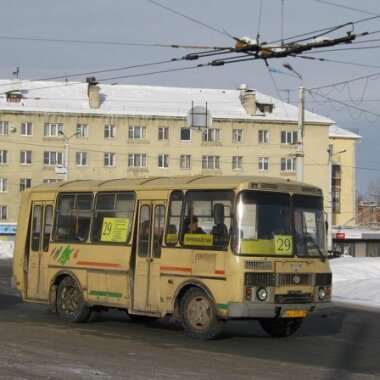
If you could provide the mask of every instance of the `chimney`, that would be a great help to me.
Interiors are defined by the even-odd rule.
[[[88,95],[90,108],[95,109],[101,108],[100,107],[100,97],[98,83],[100,82],[97,82],[95,77],[89,77],[85,79],[88,84]]]
[[[256,113],[256,94],[255,90],[247,89],[247,85],[243,84],[241,85],[240,86],[240,99],[243,106],[247,114],[251,115],[255,115]]]

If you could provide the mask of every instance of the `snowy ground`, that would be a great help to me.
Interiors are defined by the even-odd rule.
[[[372,258],[361,258],[343,257],[330,260],[330,263],[333,274],[333,301],[378,308],[380,309],[380,257]],[[13,258],[13,242],[5,241],[0,241],[0,259]]]

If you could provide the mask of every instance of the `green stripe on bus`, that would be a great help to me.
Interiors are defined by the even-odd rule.
[[[228,309],[228,305],[226,304],[217,304],[217,306],[219,309],[226,310]]]
[[[103,297],[121,298],[122,297],[122,293],[114,292],[103,291],[97,290],[91,290],[89,294],[91,295]]]

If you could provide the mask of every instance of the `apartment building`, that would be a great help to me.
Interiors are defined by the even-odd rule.
[[[233,90],[98,84],[94,78],[87,78],[86,83],[0,80],[0,222],[16,222],[22,189],[46,182],[84,179],[141,176],[168,176],[186,174],[209,174],[213,175],[234,174],[271,176],[296,179],[296,165],[298,108],[244,86]],[[305,112],[303,141],[304,157],[304,181],[321,187],[325,194],[326,210],[333,207],[328,195],[331,190],[330,168],[339,156],[329,153],[329,147],[340,141],[336,153],[344,146],[344,164],[340,173],[342,182],[347,169],[351,168],[348,177],[344,179],[346,186],[339,189],[340,207],[337,214],[346,207],[354,212],[355,164],[355,145],[359,138],[347,137],[345,130],[335,128],[332,136],[333,121],[315,113]],[[346,188],[350,190],[348,196],[344,193]]]

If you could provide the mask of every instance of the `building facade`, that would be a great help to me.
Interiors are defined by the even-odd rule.
[[[99,85],[94,78],[88,78],[87,83],[67,82],[0,81],[0,222],[13,222],[17,220],[19,200],[23,189],[45,182],[84,179],[103,179],[137,176],[166,176],[186,174],[207,174],[218,175],[229,174],[260,175],[296,179],[296,161],[298,108],[242,86],[235,90],[202,89],[120,85]],[[349,154],[342,155],[346,161],[342,166],[341,175],[348,173],[346,183],[349,189],[355,188],[355,139],[344,137],[343,130],[331,136],[332,120],[306,111],[303,141],[304,155],[304,182],[322,187],[325,194],[325,207],[332,209],[332,197],[327,196],[331,190],[330,165],[339,156],[328,154],[330,144],[343,144]],[[340,209],[336,208],[336,215],[346,208],[354,212],[355,196],[351,190],[346,197],[342,187],[340,195]]]

